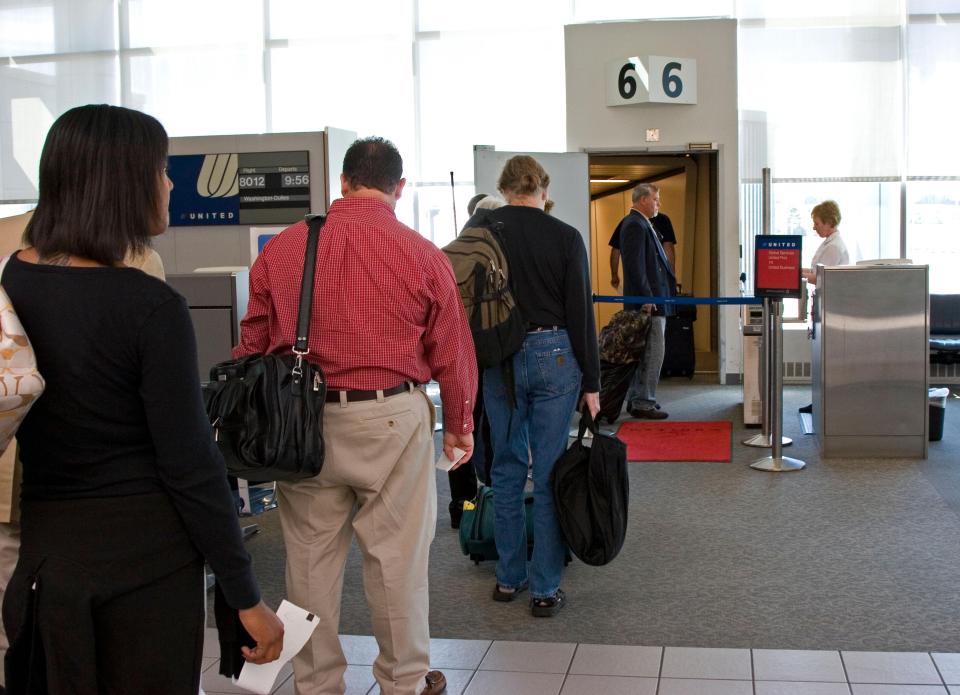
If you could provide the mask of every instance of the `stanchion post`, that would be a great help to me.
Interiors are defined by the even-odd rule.
[[[771,320],[770,307],[771,301],[768,297],[763,300],[762,315],[761,344],[760,368],[761,420],[762,434],[769,447],[770,425],[770,399],[769,366],[770,362],[769,349],[770,342],[769,329]]]
[[[773,377],[773,383],[770,392],[770,408],[772,454],[773,458],[778,459],[782,457],[782,443],[781,439],[783,427],[782,416],[782,392],[783,384],[782,353],[783,349],[782,334],[782,300],[773,300],[772,323],[774,327],[770,354],[773,364],[773,368],[769,374]]]
[[[771,420],[771,408],[773,385],[772,377],[774,365],[780,370],[777,360],[772,359],[771,350],[773,342],[772,298],[766,297],[763,302],[760,369],[761,433],[742,441],[743,445],[761,448],[772,447]],[[761,207],[762,235],[770,235],[772,231],[772,170],[765,166],[762,170]],[[792,444],[792,440],[781,435],[777,441],[781,446]]]
[[[765,334],[765,345],[764,349],[766,362],[765,382],[766,386],[766,403],[764,408],[766,441],[767,447],[786,446],[792,445],[792,439],[782,434],[782,300],[766,298],[764,302],[767,320]],[[775,439],[773,432],[773,424],[777,416],[779,412],[780,430]]]
[[[783,416],[782,397],[783,384],[782,365],[782,300],[773,298],[771,309],[772,338],[769,353],[771,368],[768,372],[768,380],[771,384],[770,394],[770,410],[772,455],[758,460],[751,464],[751,468],[772,472],[784,472],[804,469],[806,464],[802,460],[782,456],[782,420]]]

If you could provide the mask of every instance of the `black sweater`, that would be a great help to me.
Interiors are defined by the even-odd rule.
[[[573,227],[533,207],[505,206],[490,212],[489,217],[504,223],[503,244],[509,265],[510,285],[523,316],[530,323],[542,326],[558,325],[566,328],[583,375],[582,389],[586,392],[599,392],[599,355],[586,251],[580,233]]]
[[[82,268],[29,264],[13,256],[3,274],[3,282],[34,349],[47,388],[22,423],[17,434],[23,466],[23,499],[42,500],[115,497],[167,492],[193,543],[213,568],[231,606],[249,608],[260,600],[249,557],[243,545],[224,465],[213,439],[200,394],[194,333],[185,300],[168,285],[133,268]],[[147,519],[143,534],[151,533]]]

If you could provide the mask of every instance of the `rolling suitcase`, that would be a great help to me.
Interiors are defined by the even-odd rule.
[[[600,402],[600,411],[597,417],[598,425],[603,417],[610,423],[614,423],[620,415],[626,395],[639,364],[638,362],[619,364],[605,361],[601,359],[600,363],[601,375],[601,383],[599,396]]]
[[[665,328],[665,337],[664,358],[661,370],[661,377],[680,376],[692,378],[695,370],[695,354],[693,324],[697,313],[695,305],[677,305],[675,315],[666,317]]]
[[[649,315],[641,311],[623,310],[614,315],[606,326],[601,330],[599,338],[599,347],[601,374],[600,403],[601,409],[596,422],[605,417],[611,424],[619,417],[624,400],[635,372],[643,359],[650,325]]]

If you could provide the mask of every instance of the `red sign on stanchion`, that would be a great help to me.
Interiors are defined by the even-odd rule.
[[[757,235],[755,239],[755,283],[754,296],[766,298],[799,298],[801,294],[801,247],[802,237],[798,235]]]

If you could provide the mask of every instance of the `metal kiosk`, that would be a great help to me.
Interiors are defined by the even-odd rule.
[[[812,366],[815,431],[822,457],[887,457],[926,458],[928,422],[928,266],[897,264],[898,265],[817,266],[817,287],[813,307],[814,336]]]

